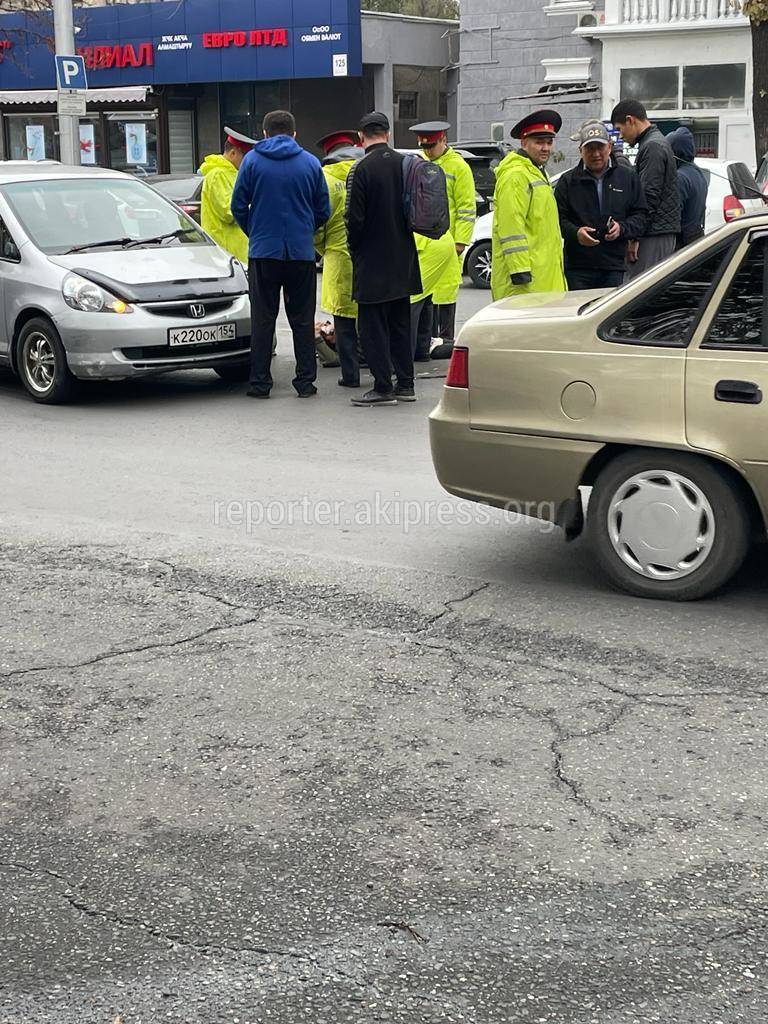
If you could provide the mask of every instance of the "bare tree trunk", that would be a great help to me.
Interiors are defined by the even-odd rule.
[[[753,61],[753,117],[758,165],[764,154],[768,153],[768,21],[757,22],[753,20],[751,26]]]

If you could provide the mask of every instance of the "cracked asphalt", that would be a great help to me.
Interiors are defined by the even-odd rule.
[[[263,523],[248,531],[214,517],[215,502],[312,500],[443,499],[431,474],[424,421],[441,381],[422,380],[416,407],[351,411],[327,371],[317,403],[294,402],[286,388],[269,403],[248,403],[239,390],[203,375],[95,389],[72,408],[43,410],[26,401],[10,378],[0,380],[4,438],[0,450],[0,725],[0,1024],[201,1024],[431,1022],[558,1024],[758,1024],[768,1017],[768,875],[766,758],[765,555],[758,552],[729,591],[710,601],[679,607],[615,595],[593,574],[588,552],[526,523],[369,524]],[[290,378],[282,339],[279,377]]]

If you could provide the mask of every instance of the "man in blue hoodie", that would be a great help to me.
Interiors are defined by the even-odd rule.
[[[234,218],[249,237],[249,273],[252,329],[250,386],[247,395],[257,398],[268,398],[273,384],[271,373],[272,342],[282,290],[287,314],[293,335],[296,369],[293,385],[300,398],[316,396],[315,320],[317,276],[315,261],[314,235],[330,216],[329,194],[319,161],[299,146],[295,138],[295,121],[292,113],[277,110],[266,114],[263,123],[264,139],[255,145],[242,162],[233,193],[231,207]]]
[[[695,153],[695,140],[688,127],[682,125],[666,137],[677,160],[678,183],[681,205],[681,231],[678,236],[677,247],[679,249],[704,236],[708,183],[703,171],[694,163]]]

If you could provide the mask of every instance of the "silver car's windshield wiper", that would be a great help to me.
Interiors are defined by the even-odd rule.
[[[171,232],[143,239],[129,240],[126,248],[138,247],[161,242],[167,239],[178,238],[191,234],[199,234],[199,230],[194,227],[190,226],[177,229]]]
[[[100,241],[82,244],[66,250],[62,255],[67,255],[85,251],[89,249],[108,246],[118,246],[125,247],[133,240],[124,236],[124,238]]]

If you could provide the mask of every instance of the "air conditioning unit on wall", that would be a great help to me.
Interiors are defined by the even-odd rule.
[[[499,143],[504,141],[505,133],[504,123],[500,122],[491,123],[491,141],[495,143]]]

